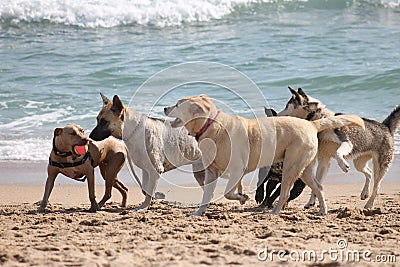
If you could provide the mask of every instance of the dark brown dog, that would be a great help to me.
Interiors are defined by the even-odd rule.
[[[50,155],[48,169],[47,167],[48,176],[45,187],[44,196],[38,211],[44,212],[56,178],[59,173],[76,180],[83,181],[87,178],[89,197],[91,204],[90,212],[95,212],[100,209],[111,196],[111,191],[112,187],[116,188],[122,195],[122,207],[126,207],[127,195],[128,189],[119,181],[117,175],[125,163],[125,159],[128,155],[125,146],[121,143],[111,138],[98,142],[92,141],[88,136],[84,135],[84,131],[80,126],[73,124],[69,124],[63,128],[56,128],[54,132],[53,147]],[[98,165],[102,175],[106,183],[106,188],[105,193],[101,201],[98,204],[95,199],[95,193],[94,170]],[[75,148],[83,145],[88,145],[88,149],[84,155],[80,155]],[[128,158],[131,169],[135,176],[137,176],[134,171],[129,156]]]

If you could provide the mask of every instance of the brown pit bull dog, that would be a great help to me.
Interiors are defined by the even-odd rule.
[[[100,209],[111,196],[111,191],[112,187],[116,188],[122,195],[122,207],[126,207],[127,195],[128,189],[119,181],[117,175],[125,163],[125,158],[128,157],[129,164],[134,175],[140,186],[141,186],[133,167],[133,163],[127,153],[125,145],[113,139],[109,138],[99,142],[92,141],[88,136],[84,135],[84,131],[80,126],[73,124],[69,124],[63,128],[56,128],[54,132],[53,144],[53,148],[50,155],[47,171],[48,177],[46,182],[44,196],[38,211],[44,212],[56,178],[59,173],[71,178],[82,182],[87,178],[89,197],[91,204],[90,212],[95,212]],[[94,170],[98,165],[102,175],[106,183],[105,193],[101,201],[98,204],[95,199],[95,193]]]

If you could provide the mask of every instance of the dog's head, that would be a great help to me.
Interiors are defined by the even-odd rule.
[[[290,87],[288,87],[292,95],[290,99],[287,103],[284,110],[278,113],[277,116],[291,116],[300,118],[305,119],[308,117],[311,112],[319,112],[326,107],[318,100],[309,96],[299,87],[297,92]]]
[[[173,128],[184,126],[188,130],[191,135],[195,135],[202,127],[207,119],[211,116],[216,109],[212,99],[206,95],[203,94],[199,96],[184,97],[186,98],[181,99],[173,106],[165,107],[164,110],[165,115],[169,117],[175,118],[176,119],[170,123]]]
[[[54,137],[56,138],[57,148],[58,149],[62,151],[69,151],[73,150],[73,147],[87,145],[90,140],[90,138],[84,134],[84,129],[78,125],[74,124],[69,124],[62,128],[56,128],[54,131]]]
[[[117,95],[114,96],[112,101],[100,93],[103,101],[103,106],[97,117],[97,125],[90,134],[90,138],[97,141],[105,139],[111,135],[119,139],[122,139],[123,124],[125,116],[125,112],[126,108],[121,101]]]

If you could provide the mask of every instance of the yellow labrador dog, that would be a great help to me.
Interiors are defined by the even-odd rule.
[[[289,191],[296,179],[300,177],[312,190],[316,195],[320,204],[319,215],[326,215],[327,209],[321,184],[313,178],[313,167],[318,148],[317,133],[326,129],[338,128],[347,125],[364,126],[363,120],[356,115],[344,115],[312,121],[308,121],[292,117],[265,117],[253,119],[248,119],[238,116],[231,116],[216,108],[211,98],[204,95],[183,98],[177,102],[175,106],[166,107],[164,111],[167,116],[177,118],[171,123],[171,127],[178,127],[185,126],[190,135],[194,136],[199,143],[206,172],[202,202],[198,210],[190,215],[201,215],[206,211],[208,204],[212,200],[217,178],[221,177],[229,179],[225,192],[225,198],[243,202],[245,195],[233,193],[244,175],[261,167],[267,166],[277,162],[283,162],[281,193],[278,203],[271,213],[278,215],[289,196]]]

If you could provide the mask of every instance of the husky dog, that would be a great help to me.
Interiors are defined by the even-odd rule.
[[[259,207],[264,209],[265,207],[272,208],[273,206],[273,202],[279,197],[281,189],[280,183],[282,178],[283,162],[273,164],[270,168],[266,167],[263,167],[259,169],[257,188],[255,196],[256,203],[261,203]],[[287,203],[292,200],[296,198],[301,194],[305,187],[305,183],[301,179],[297,179],[292,188]],[[278,116],[275,110],[265,108],[265,112],[268,117]],[[266,188],[266,194],[264,194]],[[275,192],[272,194],[273,190]]]
[[[393,159],[394,153],[394,133],[400,122],[400,107],[398,105],[382,123],[369,119],[363,118],[365,125],[365,129],[358,127],[344,127],[334,130],[328,129],[319,133],[318,165],[316,179],[321,182],[323,178],[326,174],[330,164],[329,161],[332,157],[340,158],[342,156],[348,159],[352,159],[356,169],[364,174],[366,179],[365,184],[361,193],[361,199],[364,200],[369,197],[370,185],[372,175],[372,171],[367,164],[371,159],[373,163],[374,185],[372,193],[365,206],[366,209],[372,208],[380,187],[381,182],[389,167]],[[309,96],[300,88],[297,92],[290,88],[292,96],[288,102],[284,110],[278,113],[278,116],[292,116],[304,119],[311,116],[310,120],[315,120],[335,116],[335,113],[329,110],[318,100]],[[309,207],[315,204],[315,195],[311,194],[310,200],[305,207]],[[337,156],[347,149],[348,153]],[[348,150],[351,146],[350,152]]]
[[[128,154],[136,156],[131,159],[142,170],[143,184],[143,189],[146,196],[144,201],[136,210],[146,209],[149,206],[154,195],[156,186],[161,174],[168,171],[187,164],[192,164],[195,178],[201,187],[204,183],[204,172],[201,157],[201,152],[194,137],[190,137],[185,129],[174,129],[167,123],[162,120],[149,117],[134,111],[125,106],[117,95],[114,96],[112,101],[102,94],[103,106],[97,117],[97,125],[90,134],[90,138],[94,140],[102,140],[111,135],[124,141],[128,149]]]

